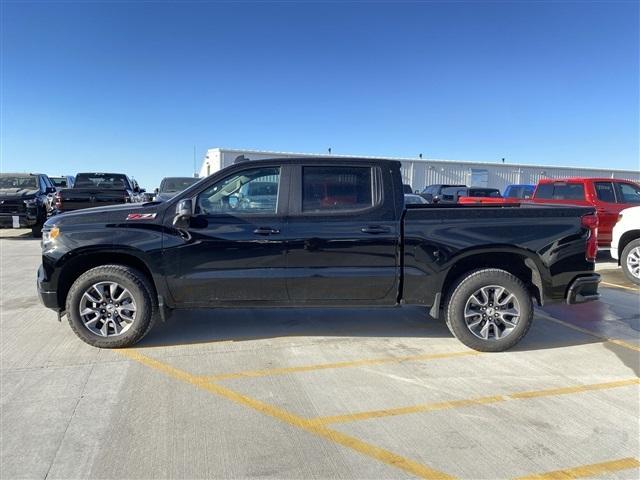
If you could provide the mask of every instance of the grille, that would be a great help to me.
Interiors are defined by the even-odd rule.
[[[20,200],[6,200],[4,201],[0,200],[0,213],[5,214],[22,214],[26,213],[26,205]]]

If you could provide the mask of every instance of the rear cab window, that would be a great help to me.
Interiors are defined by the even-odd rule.
[[[75,187],[80,188],[116,189],[129,189],[130,185],[126,176],[122,174],[111,174],[97,173],[93,174],[85,173],[80,173],[76,178]]]
[[[556,183],[544,183],[539,185],[535,194],[535,198],[543,199],[562,200],[585,200],[584,187],[582,183],[566,182],[558,182]]]

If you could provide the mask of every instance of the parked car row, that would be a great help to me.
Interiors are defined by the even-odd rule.
[[[33,236],[40,236],[42,226],[49,217],[61,213],[90,207],[126,203],[143,202],[144,189],[141,189],[136,181],[123,174],[115,173],[79,173],[75,176],[50,176],[40,173],[1,173],[0,178],[0,227],[23,228],[31,228]]]

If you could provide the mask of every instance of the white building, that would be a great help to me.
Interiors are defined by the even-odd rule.
[[[597,177],[618,178],[640,182],[640,170],[599,169],[544,165],[532,165],[449,160],[362,156],[352,155],[335,155],[231,149],[219,148],[212,148],[207,150],[200,172],[202,178],[232,164],[240,155],[251,160],[294,157],[305,157],[372,158],[380,158],[398,160],[402,165],[401,169],[404,183],[411,185],[413,190],[421,190],[426,186],[432,184],[463,184],[474,186],[497,188],[503,191],[506,186],[512,184],[536,184],[540,178]]]

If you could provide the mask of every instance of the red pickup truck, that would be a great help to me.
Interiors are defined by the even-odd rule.
[[[602,248],[610,247],[612,236],[612,230],[622,209],[640,205],[640,186],[633,182],[619,179],[605,178],[587,178],[577,177],[564,179],[543,179],[539,181],[531,201],[535,203],[567,204],[589,206],[595,207],[598,219],[598,246]]]

